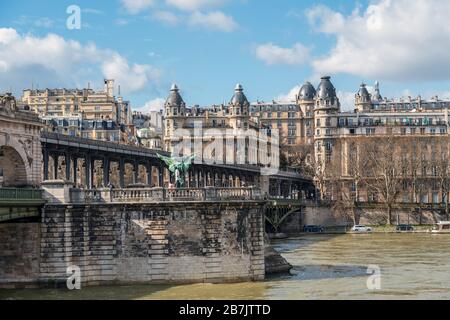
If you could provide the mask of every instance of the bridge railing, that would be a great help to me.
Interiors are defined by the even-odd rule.
[[[43,190],[39,189],[31,189],[11,188],[0,188],[0,202],[16,202],[18,205],[21,202],[41,202],[43,199]]]
[[[174,189],[154,188],[118,189],[100,189],[96,190],[70,189],[70,202],[73,203],[128,203],[151,202],[184,202],[195,201],[199,202],[204,201],[240,201],[261,200],[263,197],[260,189],[252,187],[246,188],[223,188],[208,187],[204,188],[178,188]]]

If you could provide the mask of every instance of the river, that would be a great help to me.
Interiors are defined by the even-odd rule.
[[[169,286],[158,285],[84,288],[79,291],[69,291],[42,289],[12,290],[0,290],[0,299],[274,299],[278,300],[319,299],[450,299],[450,235],[412,234],[373,234],[371,235],[309,235],[276,242],[275,246],[294,267],[291,276],[274,277],[263,282],[255,283],[227,284],[220,285],[208,284]],[[380,271],[380,289],[369,290],[367,286],[368,274],[368,266],[378,266]]]

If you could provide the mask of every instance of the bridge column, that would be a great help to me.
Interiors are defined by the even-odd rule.
[[[86,155],[85,158],[85,170],[86,188],[88,189],[92,189],[92,171],[91,173],[92,165],[92,160],[90,155]]]
[[[106,187],[109,185],[110,179],[110,175],[109,177],[110,171],[110,162],[109,158],[105,157],[104,156],[103,163],[103,186]]]
[[[119,187],[123,189],[124,187],[125,189],[125,162],[123,158],[120,158],[119,163]]]
[[[158,170],[159,180],[159,187],[164,187],[164,166],[162,165],[160,165]]]
[[[139,164],[136,160],[134,163],[133,182],[135,184],[137,184],[139,180]]]
[[[196,188],[200,188],[200,184],[199,177],[200,173],[199,170],[196,170],[194,171],[195,177],[194,176],[195,182],[195,186]]]
[[[67,151],[65,154],[65,177],[67,181],[70,181],[71,175],[71,157],[69,153]]]
[[[75,154],[72,158],[73,166],[73,178],[74,186],[77,187],[77,178],[78,162],[78,158]]]
[[[55,154],[52,156],[53,160],[53,166],[54,180],[57,180],[58,178],[58,172],[59,160],[59,156],[58,154]]]
[[[280,197],[282,196],[282,183],[279,179],[277,182],[277,196]]]
[[[153,168],[152,164],[147,164],[146,168],[147,174],[147,184],[151,187],[152,187],[153,181],[152,182],[153,178]]]
[[[44,146],[43,157],[43,171],[44,169],[43,175],[44,181],[50,180],[49,179],[49,154],[46,148]]]

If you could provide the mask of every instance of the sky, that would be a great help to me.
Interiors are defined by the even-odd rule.
[[[375,81],[380,81],[382,96],[399,98],[407,96],[429,98],[435,95],[450,98],[450,1],[446,0],[301,0],[77,0],[18,0],[12,1],[0,0],[0,92],[12,90],[13,94],[20,96],[22,90],[29,88],[84,88],[89,85],[95,89],[103,87],[103,78],[113,78],[120,87],[122,96],[131,102],[133,108],[145,111],[161,109],[172,83],[177,83],[187,104],[205,106],[229,102],[237,83],[242,84],[249,101],[292,100],[305,80],[317,86],[322,75],[330,75],[337,90],[344,110],[352,110],[354,97],[361,83],[366,83],[371,90]]]

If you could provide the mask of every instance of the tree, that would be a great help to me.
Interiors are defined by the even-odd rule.
[[[312,145],[300,144],[299,145],[291,146],[287,149],[288,158],[287,156],[286,160],[289,166],[296,169],[304,175],[306,176],[313,177],[314,175],[313,161],[312,159],[314,156],[313,152],[314,150]]]
[[[367,157],[366,167],[367,175],[366,184],[368,188],[373,190],[378,194],[379,198],[384,205],[387,211],[387,224],[392,225],[392,211],[393,207],[396,202],[401,191],[402,183],[404,177],[403,173],[399,147],[399,141],[392,135],[387,136],[369,139],[364,143],[363,152]]]
[[[418,210],[414,211],[419,214],[419,224],[422,224],[422,208],[423,204],[421,195],[427,190],[427,168],[429,167],[428,152],[427,148],[430,143],[430,139],[427,137],[416,137],[414,138],[410,138],[407,143],[403,144],[407,147],[406,154],[409,164],[409,176],[412,199],[412,203],[418,204]]]
[[[449,176],[450,172],[449,161],[450,160],[449,153],[449,146],[447,137],[440,137],[436,138],[434,146],[436,151],[434,154],[432,161],[434,178],[437,179],[437,185],[439,189],[440,193],[442,197],[442,203],[444,206],[445,213],[447,221],[449,220],[449,200],[448,198],[450,190]]]

